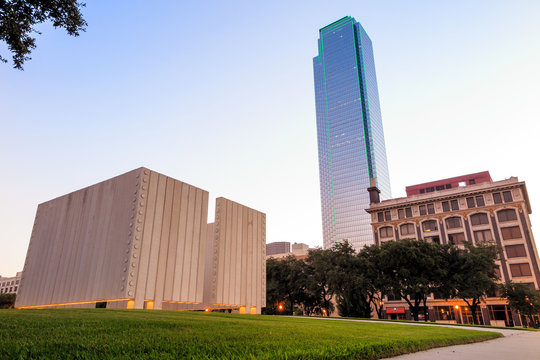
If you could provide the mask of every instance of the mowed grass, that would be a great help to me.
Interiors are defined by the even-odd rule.
[[[217,359],[251,358],[262,359],[375,359],[442,346],[480,341],[500,337],[499,333],[436,327],[412,326],[381,323],[368,323],[319,319],[192,312],[151,311],[100,309],[52,309],[48,310],[0,310],[0,359]]]

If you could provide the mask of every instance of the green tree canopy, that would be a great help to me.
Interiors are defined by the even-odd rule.
[[[455,298],[459,298],[465,301],[471,310],[471,314],[475,325],[479,323],[477,314],[478,306],[485,297],[487,292],[496,286],[495,282],[496,278],[495,270],[497,266],[495,262],[498,252],[497,247],[487,244],[480,244],[476,246],[469,242],[465,242],[465,249],[460,249],[452,246],[447,254],[449,258],[447,262],[450,271],[446,284],[450,290],[451,296]]]
[[[382,270],[389,281],[389,286],[394,294],[405,300],[408,304],[414,320],[418,321],[420,308],[422,304],[425,310],[427,298],[431,293],[437,292],[440,287],[442,287],[447,276],[448,269],[446,264],[446,260],[441,249],[441,245],[420,240],[415,240],[405,239],[403,240],[386,242],[381,245],[381,261],[380,265]]]
[[[294,306],[299,304],[304,298],[304,286],[305,282],[304,263],[298,260],[292,255],[284,259],[278,260],[271,258],[267,260],[266,264],[267,284],[267,302],[266,313],[273,314],[285,313],[293,315]],[[279,309],[280,304],[285,308]]]
[[[36,46],[35,38],[30,35],[33,33],[39,34],[35,27],[36,25],[50,20],[55,28],[64,28],[70,36],[78,36],[81,31],[84,31],[87,24],[83,18],[80,9],[86,5],[75,0],[0,0],[0,40],[6,43],[9,50],[12,54],[13,63],[15,68],[22,70],[24,62],[31,59],[29,56],[31,52]],[[0,55],[0,61],[6,63],[8,60]]]
[[[532,316],[540,313],[540,291],[534,290],[527,285],[516,283],[510,281],[503,285],[500,286],[504,297],[508,298],[509,305],[511,308],[517,311],[524,316],[529,317],[530,321],[534,324],[533,318]]]

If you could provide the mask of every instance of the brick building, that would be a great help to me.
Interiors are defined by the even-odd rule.
[[[525,183],[514,177],[505,180],[492,182],[488,172],[474,174],[407,187],[408,196],[378,202],[376,188],[370,188],[372,203],[367,211],[371,216],[373,233],[376,244],[401,239],[424,239],[432,242],[462,246],[463,241],[470,241],[475,244],[481,242],[488,242],[498,245],[503,251],[497,263],[500,282],[510,281],[526,284],[535,289],[540,289],[539,257],[533,236],[529,216],[531,208]],[[472,316],[464,301],[453,299],[447,300],[430,297],[427,305],[431,319],[447,322],[472,323]],[[520,317],[509,309],[505,300],[494,295],[481,304],[481,312],[480,317],[483,324],[500,325],[513,323],[518,326],[522,325]],[[410,316],[406,302],[398,299],[386,298],[386,313],[388,318],[406,318]],[[462,184],[453,187],[457,180]]]

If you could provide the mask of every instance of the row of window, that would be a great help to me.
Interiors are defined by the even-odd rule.
[[[1,283],[0,282],[0,287],[8,286],[13,285],[19,284],[19,280],[12,280],[14,281],[9,281]]]
[[[0,289],[0,294],[16,292],[18,287],[16,286],[7,288],[4,288]]]
[[[501,196],[501,192],[494,193],[492,194],[494,203],[499,204],[503,202],[513,202],[511,191],[504,191]],[[472,208],[485,206],[484,195],[478,195],[478,196],[466,198],[467,206],[468,208]],[[458,200],[441,201],[443,212],[455,211],[459,210],[459,205]],[[435,213],[434,203],[421,205],[418,208],[420,215],[433,214]],[[398,219],[409,218],[413,216],[411,207],[405,207],[407,208],[398,209]],[[390,211],[384,211],[377,214],[379,222],[388,221],[392,220],[391,213]]]
[[[515,210],[511,209],[504,209],[497,212],[497,215],[499,222],[517,221],[517,215]],[[474,226],[485,225],[489,224],[489,219],[487,213],[478,213],[470,216],[471,224]],[[522,236],[518,226],[514,226],[512,227],[507,227],[500,229],[503,233],[503,238],[506,234],[506,239],[519,238]],[[445,219],[446,229],[455,229],[463,227],[461,217],[456,216]],[[427,220],[422,223],[423,231],[438,231],[438,222],[434,220]],[[414,229],[410,230],[408,225],[412,226],[412,224],[405,224],[400,226],[406,230],[404,234],[402,230],[402,235],[414,234]]]
[[[523,238],[519,226],[501,228],[501,233],[503,240],[513,240]],[[472,231],[476,242],[490,242],[494,240],[491,230],[488,229],[484,230],[480,230]],[[399,228],[400,230],[401,236],[415,236],[415,229],[414,224],[401,224]],[[447,234],[451,244],[458,245],[465,241],[465,237],[464,233]],[[393,238],[393,228],[389,226],[386,226],[379,229],[379,232],[381,239],[389,238]],[[424,232],[437,231],[437,222],[433,220],[422,223]]]

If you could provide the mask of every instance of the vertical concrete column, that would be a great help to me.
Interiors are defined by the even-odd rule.
[[[465,229],[468,240],[472,242],[473,243],[475,243],[475,239],[474,239],[467,216],[464,216],[463,219]]]
[[[422,235],[419,223],[416,223],[416,227],[417,239],[421,239],[423,238]]]
[[[438,221],[440,236],[442,245],[443,244],[447,244],[448,242],[444,225],[444,221],[440,218],[439,217]]]
[[[492,226],[492,230],[497,244],[500,250],[500,258],[501,266],[504,278],[504,281],[510,281],[510,278],[504,252],[503,249],[503,245],[500,237],[499,234],[498,228],[497,221],[493,213],[490,214],[490,215]]]
[[[514,322],[514,326],[515,326],[519,327],[523,325],[522,324],[521,319],[519,315],[515,310],[511,310],[513,322]]]
[[[485,307],[481,307],[482,316],[484,321],[484,325],[489,325],[491,324],[490,319],[489,313],[487,308]]]

